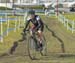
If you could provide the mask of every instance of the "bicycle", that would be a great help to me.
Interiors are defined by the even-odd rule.
[[[40,52],[41,55],[44,56],[47,54],[47,45],[46,40],[43,34],[42,39],[43,49],[41,50],[42,49],[38,49],[39,44],[38,39],[38,34],[37,33],[33,33],[35,34],[33,35],[30,34],[30,30],[26,30],[26,32],[30,35],[23,34],[23,39],[26,39],[27,38],[28,42],[27,46],[28,45],[27,49],[28,51],[28,56],[31,57],[29,58],[33,60],[36,59],[36,52]],[[26,37],[27,35],[28,37],[28,38]]]

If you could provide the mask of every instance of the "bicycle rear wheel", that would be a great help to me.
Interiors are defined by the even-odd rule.
[[[33,37],[29,37],[28,44],[28,54],[31,60],[32,58],[32,60],[36,59],[36,50],[35,47],[36,49],[35,43],[35,39],[34,41]]]

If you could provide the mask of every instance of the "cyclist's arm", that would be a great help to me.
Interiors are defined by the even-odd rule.
[[[25,29],[26,31],[27,26],[28,28],[29,22],[30,21],[26,22]]]
[[[39,19],[37,29],[41,27],[42,24],[41,23]]]
[[[30,22],[30,19],[27,19],[26,23],[24,24],[26,24],[23,31],[25,32]]]
[[[41,27],[42,26],[41,19],[39,16],[37,17],[38,25],[36,28],[37,29]]]

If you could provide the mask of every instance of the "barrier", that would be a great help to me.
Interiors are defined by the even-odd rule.
[[[15,33],[18,28],[18,31],[21,25],[22,24],[22,26],[25,22],[26,16],[27,16],[25,12],[25,14],[23,13],[17,12],[16,15],[15,15],[11,13],[4,13],[6,14],[2,13],[2,15],[0,12],[0,42],[3,42],[4,38],[4,36],[8,36],[10,31],[12,31],[12,29]],[[14,25],[13,26],[15,27],[12,27],[14,28],[10,27],[10,22],[13,21],[14,21]],[[7,26],[5,31],[3,30],[4,26],[3,23],[6,23]],[[10,16],[14,16],[15,17],[10,17]],[[22,18],[23,16],[23,20]],[[23,23],[21,23],[22,21]],[[21,19],[22,19],[22,20],[21,21]]]
[[[71,30],[73,34],[75,30],[75,21],[73,19],[73,21],[66,18],[61,14],[59,12],[58,19],[63,25],[64,23],[64,27],[67,27],[67,30]]]
[[[2,17],[1,18],[1,24],[0,22],[1,28],[1,36],[0,37],[2,43],[3,41],[3,28]]]
[[[46,8],[45,13],[45,15],[48,16],[54,16],[55,14],[55,13],[54,9],[49,9],[47,10]]]

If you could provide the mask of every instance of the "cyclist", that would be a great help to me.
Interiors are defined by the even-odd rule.
[[[29,24],[29,28],[30,28],[31,32],[30,32],[32,36],[36,32],[38,33],[38,37],[39,37],[39,46],[40,46],[40,48],[43,47],[43,45],[41,39],[42,39],[42,33],[43,33],[44,25],[43,21],[41,19],[40,16],[37,15],[35,15],[35,11],[34,10],[30,10],[28,11],[28,16],[24,30],[23,31],[25,32]],[[31,24],[32,23],[32,24]],[[31,24],[31,25],[30,24]]]

